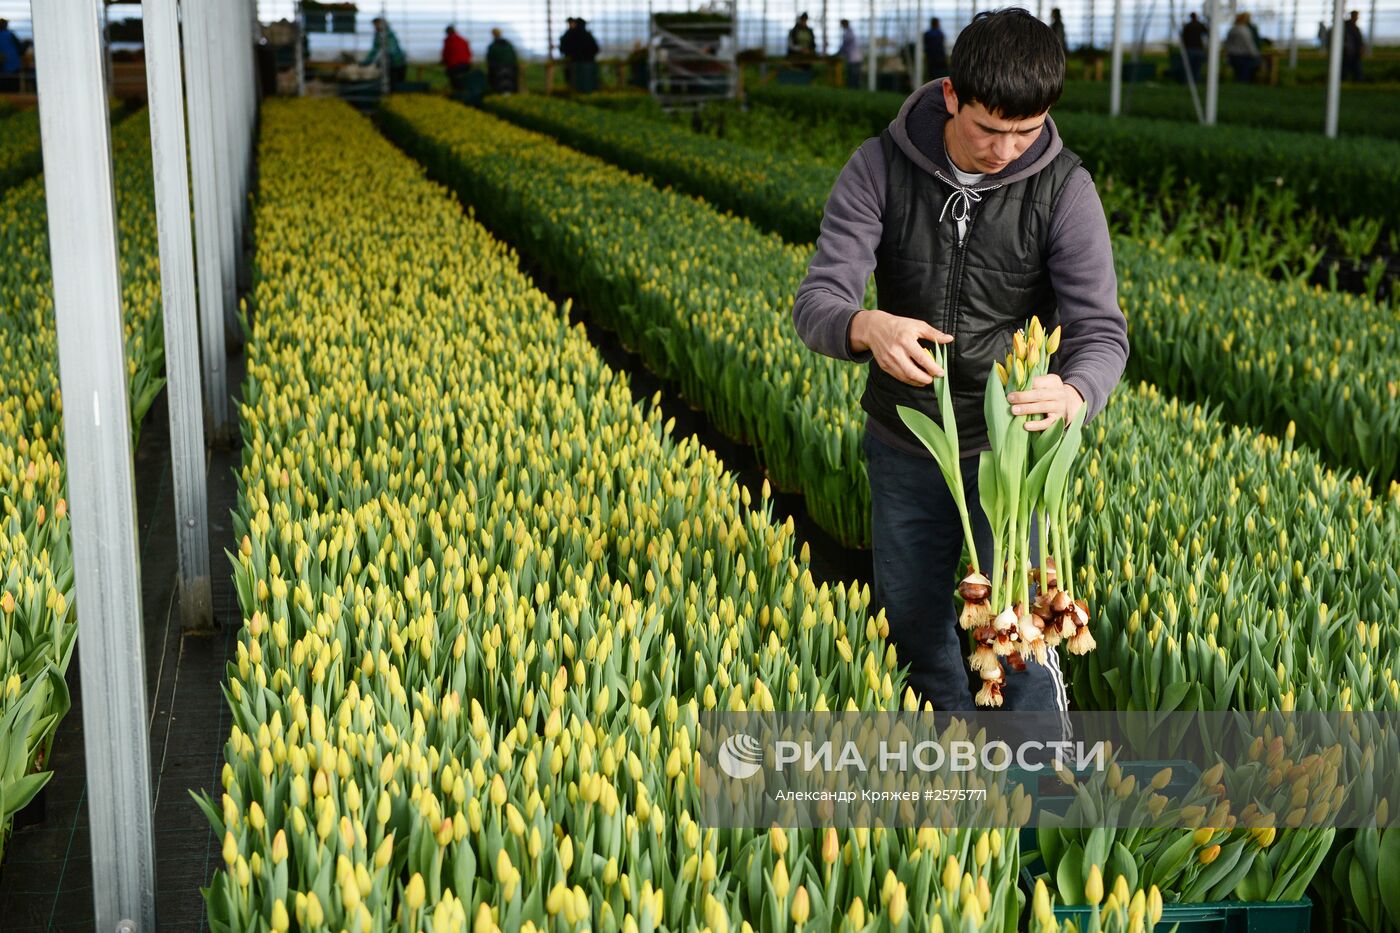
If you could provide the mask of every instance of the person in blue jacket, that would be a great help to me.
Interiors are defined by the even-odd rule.
[[[0,91],[16,90],[22,67],[23,47],[14,32],[10,30],[8,20],[0,18]]]

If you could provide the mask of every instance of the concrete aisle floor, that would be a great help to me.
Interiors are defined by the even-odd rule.
[[[183,636],[176,597],[177,566],[168,416],[163,393],[144,420],[135,460],[147,680],[154,815],[158,923],[163,932],[207,930],[201,886],[206,886],[220,862],[220,844],[190,793],[205,790],[217,799],[223,749],[232,722],[220,687],[241,621],[226,551],[236,551],[230,514],[236,505],[238,448],[214,450],[208,458],[211,574],[215,617],[223,626],[214,636]],[[53,776],[44,792],[42,820],[15,830],[0,870],[0,927],[9,933],[88,933],[95,927],[88,825],[79,664],[78,650],[67,678],[74,707],[61,724],[52,751]],[[234,394],[242,390],[243,362],[230,359],[229,380]]]

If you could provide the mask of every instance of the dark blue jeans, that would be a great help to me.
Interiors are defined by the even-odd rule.
[[[972,710],[981,679],[968,668],[969,638],[960,626],[954,597],[957,583],[967,574],[960,562],[965,538],[956,506],[935,460],[911,456],[865,433],[863,444],[868,466],[872,506],[874,601],[884,609],[900,666],[910,665],[908,681],[922,704],[927,699],[937,711]],[[1002,709],[1033,711],[1067,711],[1068,699],[1056,648],[1048,648],[1047,666],[1028,658],[1024,672],[1013,671],[1007,663]],[[991,528],[978,500],[978,457],[963,457],[961,466],[969,516],[981,566],[989,578],[994,547]],[[1039,560],[1035,521],[1031,525],[1032,564]]]

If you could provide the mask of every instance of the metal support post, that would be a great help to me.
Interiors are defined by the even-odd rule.
[[[1290,69],[1296,71],[1298,58],[1298,28],[1300,0],[1293,0],[1292,13],[1292,24],[1290,32],[1290,41],[1289,64]]]
[[[877,88],[877,70],[875,0],[869,0],[868,9],[868,24],[866,50],[867,80],[868,90],[874,92]]]
[[[199,0],[183,0],[185,77],[187,85],[186,100],[196,237],[195,241],[202,364],[204,376],[204,405],[207,439],[213,443],[225,442],[233,437],[227,386],[226,341],[224,313],[224,293],[220,265],[222,229],[218,211],[218,188],[214,129],[213,84],[214,74],[210,53],[210,5]]]
[[[210,577],[205,449],[200,396],[199,352],[182,91],[178,22],[176,0],[143,0],[143,22],[161,269],[168,401],[177,529],[181,615],[184,630],[208,632],[213,629]]]
[[[1325,135],[1329,138],[1335,138],[1338,133],[1341,73],[1344,32],[1344,0],[1334,0],[1328,64],[1328,76],[1325,124]]]
[[[911,85],[916,88],[922,85],[925,81],[926,67],[924,43],[923,38],[924,27],[922,0],[916,0],[915,11],[915,67],[916,75]]]
[[[241,338],[237,322],[237,257],[239,233],[237,219],[236,172],[237,161],[233,131],[238,112],[233,97],[236,81],[230,79],[233,74],[226,3],[212,4],[206,51],[212,68],[212,102],[215,150],[216,214],[219,223],[220,271],[226,340],[237,347]]]
[[[77,612],[88,811],[96,929],[153,933],[156,927],[152,794],[130,417],[117,246],[117,229],[108,109],[98,11],[89,0],[44,0],[32,6],[45,176],[63,182],[45,186],[64,423],[65,451]]]
[[[380,85],[382,96],[388,96],[392,90],[390,77],[391,59],[389,52],[388,34],[387,9],[382,5],[380,15],[382,22],[381,30],[377,36],[379,43],[379,62],[381,69]]]
[[[1221,39],[1220,32],[1220,0],[1209,0],[1209,24],[1207,58],[1205,117],[1205,125],[1212,125],[1216,123],[1219,87]]]
[[[296,93],[298,97],[305,96],[305,54],[304,50],[305,20],[301,0],[297,0],[295,7],[295,17],[296,31],[294,55],[296,74]]]
[[[1122,93],[1122,77],[1123,55],[1122,32],[1123,0],[1114,0],[1112,20],[1111,70],[1110,83],[1110,115],[1115,117],[1121,115]]]

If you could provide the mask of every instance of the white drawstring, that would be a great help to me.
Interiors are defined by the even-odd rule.
[[[1002,186],[1000,183],[979,188],[973,188],[961,185],[944,175],[940,170],[936,170],[935,175],[954,189],[947,198],[940,214],[939,222],[942,223],[951,208],[954,221],[958,223],[964,223],[970,219],[972,205],[982,201],[981,193],[997,189]]]

